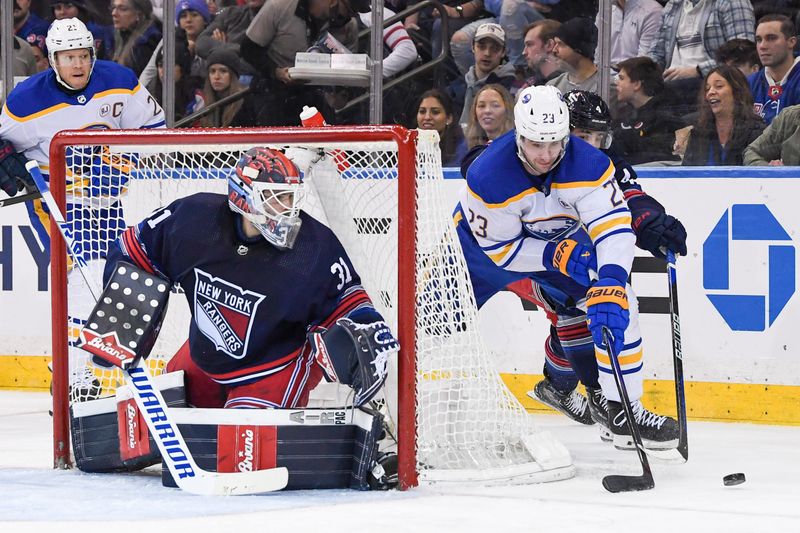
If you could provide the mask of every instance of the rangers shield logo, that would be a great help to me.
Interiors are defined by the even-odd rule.
[[[249,337],[256,311],[265,296],[242,288],[219,278],[214,277],[199,269],[195,269],[196,279],[194,301],[194,319],[201,332],[214,343],[216,349],[236,359],[242,359],[247,352]]]

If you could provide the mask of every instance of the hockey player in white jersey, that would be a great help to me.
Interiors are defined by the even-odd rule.
[[[516,129],[498,138],[471,164],[467,173],[467,187],[454,215],[479,307],[512,282],[527,278],[535,281],[544,300],[561,320],[580,319],[585,315],[595,344],[595,354],[569,361],[591,395],[601,389],[608,401],[608,421],[616,447],[628,448],[632,445],[601,329],[610,330],[633,407],[634,415],[646,446],[665,449],[677,445],[678,429],[676,421],[646,410],[640,400],[642,393],[642,342],[639,330],[636,298],[627,282],[632,263],[636,237],[631,227],[631,213],[615,179],[615,166],[605,154],[569,133],[569,111],[560,92],[551,86],[536,86],[521,91],[515,109]],[[599,278],[592,283],[594,272]]]
[[[0,116],[0,188],[12,197],[25,188],[33,190],[32,180],[23,166],[28,159],[36,160],[45,176],[49,174],[49,152],[51,139],[57,132],[67,129],[118,129],[163,128],[165,124],[163,111],[130,69],[112,62],[96,59],[92,34],[78,18],[55,20],[49,28],[46,39],[50,69],[34,75],[18,85],[10,93]],[[111,154],[107,148],[67,150],[67,221],[71,225],[74,238],[82,243],[84,258],[89,264],[89,271],[99,280],[107,248],[126,227],[119,198],[125,192],[134,161]],[[31,223],[47,253],[50,246],[48,210],[41,199],[25,202]],[[69,312],[72,326],[79,326],[90,310],[71,306]],[[69,283],[76,283],[75,291],[89,292],[75,271],[69,274]],[[82,199],[86,196],[94,198],[91,203]],[[86,382],[87,387],[94,387],[94,383]]]
[[[96,59],[92,34],[78,18],[55,20],[48,30],[46,41],[51,68],[20,83],[10,94],[0,116],[0,188],[12,196],[30,184],[30,178],[24,168],[25,159],[36,160],[45,175],[49,174],[49,148],[52,137],[63,129],[122,129],[157,128],[165,126],[164,114],[157,102],[138,81],[133,71],[116,63]],[[71,180],[67,188],[69,202],[77,201],[85,187],[102,187],[99,193],[107,198],[104,209],[119,209],[117,198],[125,189],[132,162],[113,157],[106,149],[90,153],[72,151],[67,154],[68,176]],[[40,200],[26,203],[32,224],[44,246],[49,250],[49,224],[47,210]],[[91,258],[102,257],[106,247],[126,227],[121,217],[104,217],[99,220],[120,220],[119,227],[101,228],[109,232],[105,241],[87,250]],[[79,218],[80,210],[68,209],[74,220]],[[79,233],[82,228],[76,223],[75,230]],[[99,175],[105,178],[101,185]],[[89,209],[99,206],[85,206]]]

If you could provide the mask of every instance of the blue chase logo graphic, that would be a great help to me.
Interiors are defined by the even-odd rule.
[[[762,204],[735,204],[723,214],[703,245],[703,285],[708,298],[733,331],[762,331],[772,325],[795,292],[795,248],[789,235],[766,206]],[[742,241],[762,241],[767,250],[768,264],[756,266],[754,284],[763,285],[761,276],[768,276],[767,294],[730,294],[730,276],[731,268],[737,269],[737,263],[731,264],[731,251]],[[739,253],[736,257],[756,257]]]

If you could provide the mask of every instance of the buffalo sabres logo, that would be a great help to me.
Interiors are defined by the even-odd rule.
[[[219,278],[214,277],[199,269],[195,269],[196,282],[194,291],[195,321],[201,332],[214,343],[216,349],[236,359],[242,359],[246,354],[254,317],[260,303],[264,300],[265,296],[242,288]]]
[[[575,218],[568,215],[559,215],[543,219],[538,219],[530,221],[524,221],[523,225],[526,232],[533,237],[539,239],[552,242],[556,242],[565,238],[576,232],[580,227],[580,222]]]
[[[80,95],[77,97],[77,101],[81,104],[87,103],[86,102],[87,100],[85,95]]]

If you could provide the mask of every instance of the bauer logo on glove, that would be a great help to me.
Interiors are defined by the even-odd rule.
[[[619,286],[596,286],[588,290],[586,295],[587,301],[587,305],[591,306],[600,303],[615,303],[624,309],[628,309],[629,306],[626,292],[624,288]]]
[[[92,361],[99,366],[126,368],[139,357],[147,357],[156,341],[167,306],[169,295],[169,284],[162,279],[125,262],[119,262],[80,334],[80,342],[79,347],[93,354]]]

